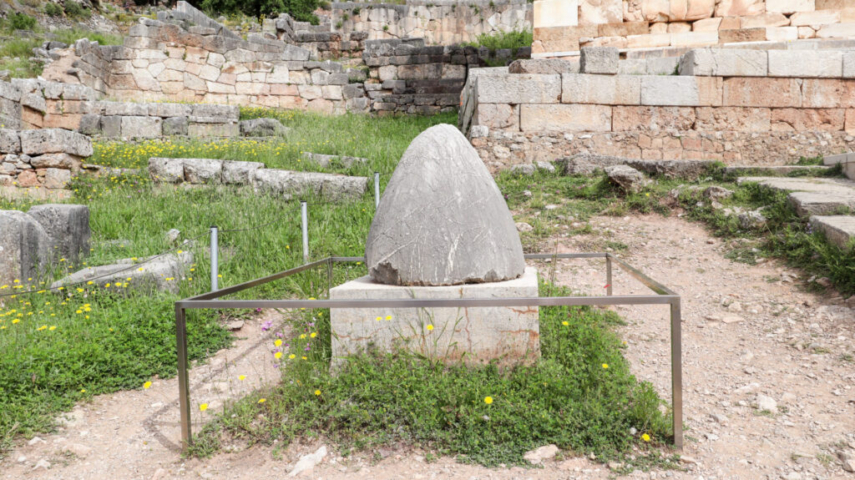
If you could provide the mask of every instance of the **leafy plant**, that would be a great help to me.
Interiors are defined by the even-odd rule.
[[[287,13],[296,20],[308,22],[317,25],[319,21],[313,12],[318,8],[318,0],[251,0],[247,1],[239,0],[197,0],[192,3],[206,11],[229,15],[240,13],[257,18],[264,16],[275,16],[281,13]]]
[[[11,29],[16,30],[33,30],[36,24],[36,19],[28,15],[18,12],[12,14],[8,17],[8,21]]]
[[[58,4],[48,1],[44,6],[44,12],[49,16],[55,17],[62,16],[63,10]]]
[[[73,0],[65,0],[64,5],[65,12],[69,17],[76,18],[87,18],[91,17],[91,13],[89,9],[84,8],[81,4]]]

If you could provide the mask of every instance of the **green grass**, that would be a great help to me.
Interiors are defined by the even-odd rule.
[[[123,45],[123,37],[119,35],[91,31],[74,28],[70,29],[59,30],[55,32],[56,40],[71,45],[78,40],[85,37],[91,41],[97,41],[101,45]]]
[[[614,312],[586,307],[552,307],[540,309],[541,358],[535,365],[518,367],[504,372],[492,365],[468,368],[459,364],[451,365],[401,351],[393,353],[374,352],[350,358],[335,377],[329,374],[330,334],[328,311],[321,311],[293,323],[283,354],[282,382],[270,391],[258,392],[228,408],[198,436],[195,454],[206,455],[217,449],[222,440],[271,445],[277,440],[280,449],[299,438],[323,436],[337,443],[343,452],[396,443],[419,444],[439,455],[454,455],[461,461],[486,465],[523,464],[524,452],[551,442],[577,453],[594,453],[602,460],[621,458],[635,446],[646,447],[639,437],[646,432],[656,444],[667,441],[671,423],[659,409],[663,403],[650,384],[636,381],[622,355],[623,344],[612,329],[621,322]],[[541,284],[541,296],[569,295],[569,290]],[[636,436],[629,435],[631,427],[639,430]]]

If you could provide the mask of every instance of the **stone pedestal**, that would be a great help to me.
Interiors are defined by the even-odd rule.
[[[468,365],[484,364],[496,359],[503,366],[534,362],[540,356],[538,307],[485,307],[481,308],[438,308],[434,309],[410,308],[331,309],[333,369],[342,363],[343,357],[373,348],[385,351],[402,348],[451,363],[461,360]],[[537,273],[535,268],[528,267],[520,278],[502,282],[445,286],[399,286],[376,283],[368,275],[331,289],[330,298],[335,300],[352,299],[404,299],[408,298],[433,299],[534,297],[538,295]]]

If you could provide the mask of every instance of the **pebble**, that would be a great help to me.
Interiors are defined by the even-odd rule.
[[[523,458],[532,464],[540,464],[544,460],[551,459],[555,457],[559,450],[557,446],[553,444],[550,444],[525,453]]]
[[[43,439],[37,436],[36,436],[32,438],[32,439],[28,441],[28,445],[31,446],[35,445],[39,443],[46,443]]]
[[[757,395],[756,400],[757,408],[762,411],[768,411],[774,414],[778,412],[777,403],[775,400],[770,397],[763,395]]]

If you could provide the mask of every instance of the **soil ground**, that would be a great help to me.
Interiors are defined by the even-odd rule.
[[[581,236],[556,236],[543,243],[541,251],[575,252],[600,250],[604,238],[629,247],[618,253],[639,269],[681,294],[683,303],[683,365],[686,444],[682,471],[634,471],[628,478],[723,479],[820,479],[855,478],[855,473],[844,472],[837,454],[855,455],[855,314],[832,295],[805,292],[799,274],[772,260],[752,267],[725,259],[727,247],[696,224],[674,217],[640,216],[593,218],[594,233]],[[74,410],[64,428],[30,445],[21,446],[0,463],[0,479],[146,479],[195,478],[251,479],[286,476],[300,456],[315,451],[322,443],[293,445],[288,448],[255,447],[217,455],[210,459],[182,459],[175,449],[178,441],[176,380],[156,381],[151,389],[100,396]],[[608,478],[614,474],[608,466],[564,453],[541,468],[488,468],[459,464],[447,457],[428,463],[425,452],[404,448],[363,453],[344,459],[334,451],[306,477],[326,480],[354,478],[389,479],[529,479]],[[262,320],[274,318],[269,313],[245,323],[235,347],[218,353],[210,363],[193,369],[194,401],[207,401],[214,412],[226,398],[236,398],[263,383],[274,382],[278,374],[269,361],[269,343],[260,330]],[[665,399],[671,396],[668,306],[616,307],[628,324],[618,330],[627,344],[626,354],[638,378],[652,382]],[[542,276],[554,270],[556,282],[588,295],[604,295],[605,269],[602,259],[538,263]],[[616,295],[649,293],[641,284],[616,268],[612,284]],[[757,401],[766,402],[772,398],[778,413],[759,410]],[[194,404],[196,428],[202,419]]]

